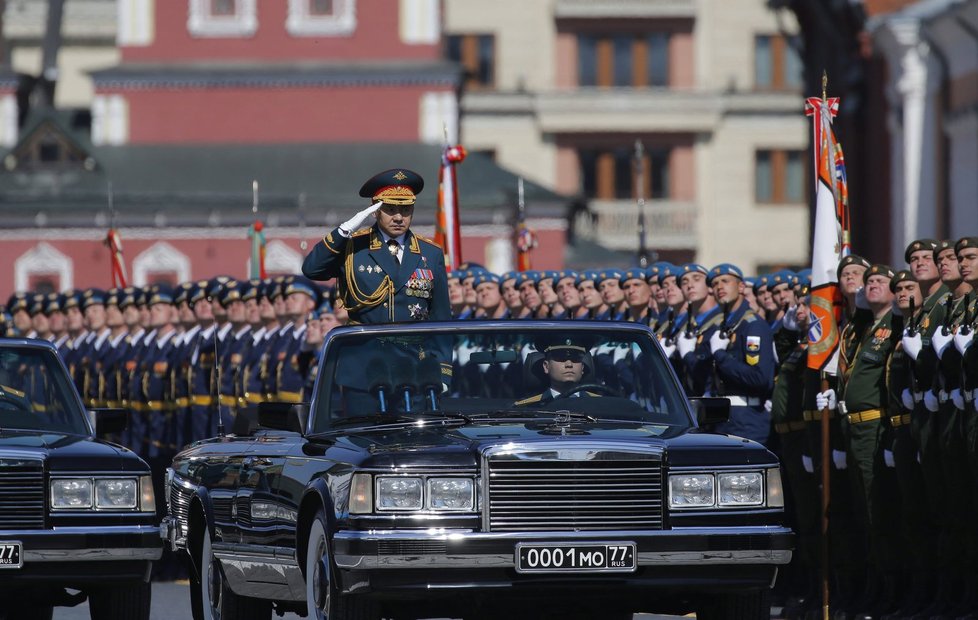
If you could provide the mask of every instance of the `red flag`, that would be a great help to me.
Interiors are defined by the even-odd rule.
[[[108,246],[110,250],[111,270],[113,286],[119,288],[124,288],[128,286],[128,280],[123,257],[123,250],[120,236],[114,228],[109,228],[104,244]]]
[[[837,277],[837,269],[841,258],[849,253],[848,214],[848,200],[844,161],[841,147],[836,140],[831,125],[831,120],[838,112],[839,98],[809,98],[806,102],[806,115],[813,116],[815,177],[816,181],[816,210],[813,243],[811,317],[809,331],[808,368],[822,370],[830,374],[836,374],[838,361],[839,331],[838,325],[842,315],[842,300]]]
[[[459,145],[451,146],[446,144],[442,153],[439,175],[439,184],[438,203],[436,220],[435,241],[444,249],[446,270],[454,270],[461,262],[461,243],[457,179],[455,165],[463,161],[467,154],[465,148]]]

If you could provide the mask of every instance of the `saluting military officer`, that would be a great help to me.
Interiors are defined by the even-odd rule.
[[[391,169],[375,175],[360,188],[360,196],[371,199],[374,203],[327,234],[322,242],[315,245],[303,263],[303,274],[314,280],[338,279],[338,289],[351,324],[452,319],[448,298],[444,251],[434,242],[415,234],[410,228],[417,197],[425,185],[419,174],[405,169]],[[358,230],[371,214],[375,217],[375,224],[369,228]]]
[[[709,271],[700,264],[690,263],[682,266],[678,280],[687,304],[688,315],[683,331],[676,339],[676,348],[682,364],[681,377],[684,381],[684,386],[689,396],[702,396],[709,387],[710,376],[713,371],[713,357],[710,345],[710,337],[715,329],[719,328],[723,318],[722,312],[709,288],[708,279]]]

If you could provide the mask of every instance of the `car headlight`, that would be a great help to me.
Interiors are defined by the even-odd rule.
[[[763,504],[764,498],[764,475],[759,472],[746,472],[742,473],[721,473],[717,475],[718,499],[718,506],[758,506]]]
[[[89,509],[93,507],[93,483],[91,479],[85,478],[69,478],[65,479],[52,479],[50,485],[51,499],[50,503],[52,510],[66,510]]]
[[[414,477],[377,477],[376,482],[376,508],[383,511],[420,510],[424,507],[423,486],[422,479]]]
[[[428,482],[428,488],[429,506],[431,510],[442,511],[472,511],[474,506],[474,481],[470,478],[430,478]]]
[[[669,475],[669,502],[670,508],[698,508],[711,507],[715,505],[715,479],[713,474],[699,473],[695,474],[683,474]]]
[[[95,479],[95,509],[100,510],[131,510],[136,508],[138,499],[137,488],[137,481],[133,479]]]
[[[156,512],[157,508],[156,506],[155,493],[151,475],[146,475],[139,478],[140,484],[140,510],[143,512]],[[167,494],[167,502],[169,498]]]
[[[772,468],[767,470],[766,506],[784,508],[784,496],[782,484],[781,473],[779,468]]]

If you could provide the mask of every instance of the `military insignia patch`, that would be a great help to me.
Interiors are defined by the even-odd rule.
[[[759,362],[759,355],[746,355],[746,363],[749,365],[757,365]]]
[[[746,348],[749,353],[755,354],[759,352],[760,348],[761,338],[758,336],[746,336]]]
[[[367,269],[366,268],[364,265],[360,265],[358,271],[362,273],[363,272]]]
[[[399,181],[406,179],[407,177],[403,171],[398,170],[393,176],[393,178]]]
[[[410,313],[410,317],[415,320],[423,320],[427,318],[428,314],[428,310],[419,303],[418,303],[407,306]]]

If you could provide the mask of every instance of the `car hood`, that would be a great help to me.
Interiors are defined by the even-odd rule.
[[[362,454],[360,466],[381,468],[423,466],[478,467],[481,455],[492,448],[532,444],[535,449],[592,442],[604,445],[619,444],[623,450],[657,448],[663,450],[672,466],[698,465],[760,465],[777,463],[776,457],[759,444],[737,437],[663,425],[622,422],[578,423],[558,424],[548,421],[522,422],[478,423],[453,428],[429,427],[353,430],[333,441]]]
[[[141,459],[128,449],[92,437],[48,432],[7,429],[0,429],[0,457],[10,455],[39,457],[47,461],[47,470],[52,473],[73,472],[148,472],[148,467]]]

